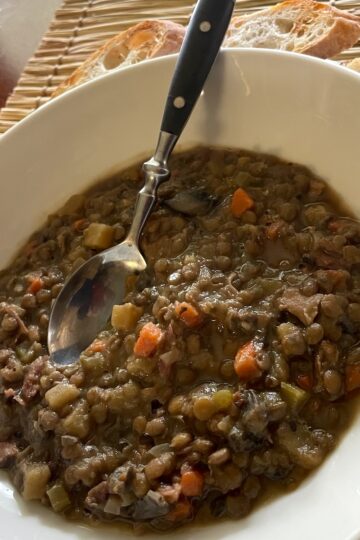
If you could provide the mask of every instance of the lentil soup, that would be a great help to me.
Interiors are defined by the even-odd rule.
[[[142,238],[142,248],[149,265],[121,305],[115,305],[109,324],[71,367],[55,368],[46,350],[47,328],[52,301],[59,293],[66,277],[93,254],[122,240],[130,225],[135,198],[141,182],[136,166],[80,195],[75,195],[32,236],[10,266],[0,274],[0,466],[8,469],[14,484],[26,500],[39,500],[57,512],[86,514],[103,521],[120,520],[164,531],[191,521],[203,506],[215,516],[245,517],[257,501],[271,485],[289,487],[302,475],[320,465],[337,440],[346,422],[345,402],[360,386],[360,222],[344,215],[326,184],[305,168],[269,156],[237,150],[198,148],[172,157],[172,179],[160,188],[158,205],[149,220]]]

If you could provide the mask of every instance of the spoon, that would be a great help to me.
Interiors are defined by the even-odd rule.
[[[79,359],[79,355],[105,326],[111,314],[113,305],[121,303],[126,295],[129,278],[142,272],[147,266],[138,246],[140,235],[147,219],[155,203],[158,186],[170,178],[168,159],[189,118],[217,55],[230,21],[235,0],[198,0],[190,21],[176,65],[165,106],[158,143],[153,157],[143,165],[144,186],[140,191],[136,201],[133,221],[127,237],[122,243],[92,257],[73,273],[65,283],[53,306],[48,328],[48,347],[52,360],[59,365],[71,364]]]

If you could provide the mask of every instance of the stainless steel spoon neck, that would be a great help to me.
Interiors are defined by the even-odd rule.
[[[153,157],[144,164],[142,169],[144,177],[144,185],[138,195],[135,206],[133,221],[128,235],[125,241],[137,245],[143,228],[150,213],[156,201],[157,190],[159,185],[170,178],[170,172],[168,168],[168,159],[178,139],[178,136],[161,130],[156,149]]]
[[[160,132],[154,156],[152,159],[161,166],[167,167],[167,162],[175,146],[179,136],[165,131],[160,131]]]

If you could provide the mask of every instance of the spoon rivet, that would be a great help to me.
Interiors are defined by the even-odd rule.
[[[200,31],[205,33],[210,31],[211,29],[211,23],[208,21],[202,21],[199,26]]]
[[[185,99],[181,96],[178,96],[174,98],[173,103],[174,107],[178,109],[182,109],[185,105],[186,103]]]

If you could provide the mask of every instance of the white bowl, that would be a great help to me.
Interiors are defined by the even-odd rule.
[[[167,57],[122,70],[74,90],[43,107],[7,133],[0,141],[1,192],[0,205],[0,226],[2,242],[0,257],[0,267],[4,266],[32,231],[42,224],[47,214],[56,209],[72,194],[83,190],[90,184],[151,153],[156,140],[165,97],[176,57]],[[178,148],[198,143],[226,145],[271,153],[309,166],[331,184],[360,217],[360,76],[332,63],[294,54],[260,50],[228,50],[221,53]],[[280,497],[259,508],[244,520],[222,522],[206,527],[194,526],[170,534],[176,538],[206,539],[291,540],[354,540],[360,538],[360,467],[359,463],[360,423],[359,417],[322,467],[294,492]],[[0,538],[5,540],[88,540],[100,537],[105,540],[133,539],[132,533],[126,529],[90,529],[78,524],[71,524],[36,504],[24,504],[13,492],[5,477],[0,483]],[[158,535],[146,536],[155,539]]]

